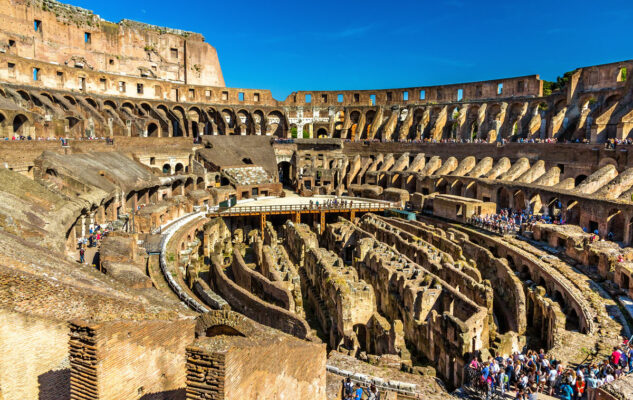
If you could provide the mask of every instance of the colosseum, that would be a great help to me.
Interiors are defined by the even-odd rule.
[[[226,88],[217,52],[200,34],[124,20],[114,24],[85,9],[49,0],[0,0],[0,345],[0,400],[371,399],[455,399],[564,398],[567,389],[596,400],[633,399],[633,259],[633,133],[633,60],[576,68],[555,85],[534,75],[467,83],[374,90],[296,91],[283,100],[274,99],[269,89]]]

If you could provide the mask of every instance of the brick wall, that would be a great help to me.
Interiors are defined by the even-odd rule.
[[[97,398],[101,400],[140,399],[146,396],[182,391],[185,385],[185,347],[194,340],[195,319],[183,319],[178,321],[119,321],[91,324],[79,321],[73,321],[72,328],[71,347],[76,351],[71,359],[71,385],[72,399]]]
[[[230,350],[226,356],[225,377],[225,400],[263,399],[300,399],[325,400],[325,374],[326,354],[321,345],[308,345],[298,346],[293,343],[283,342],[275,344],[250,348],[235,348]]]
[[[32,316],[0,309],[0,399],[13,399],[65,400],[69,398],[69,383],[70,375],[68,365],[68,326],[64,322]]]

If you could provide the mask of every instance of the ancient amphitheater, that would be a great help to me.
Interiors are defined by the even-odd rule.
[[[579,68],[565,74],[564,83],[553,85],[536,75],[442,86],[350,91],[301,91],[276,101],[267,89],[226,88],[217,54],[201,35],[132,21],[108,22],[87,10],[49,0],[0,0],[0,309],[0,400],[343,399],[343,380],[377,388],[384,399],[423,399],[480,398],[469,363],[541,349],[567,368],[603,362],[633,331],[633,192],[633,143],[633,78],[633,60]],[[633,375],[623,376],[594,390],[595,400],[633,399]]]

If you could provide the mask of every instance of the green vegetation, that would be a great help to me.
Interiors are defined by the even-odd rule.
[[[292,138],[297,138],[298,130],[296,126],[294,126],[290,129],[291,135]]]
[[[555,82],[545,81],[543,83],[543,96],[547,96],[553,93],[551,92],[561,91],[565,88],[569,81],[571,77],[577,70],[572,70],[574,71],[569,71],[564,73],[562,77],[560,76],[557,77]]]

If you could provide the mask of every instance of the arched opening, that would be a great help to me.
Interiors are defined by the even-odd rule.
[[[13,124],[13,134],[16,136],[26,136],[28,133],[28,128],[30,124],[28,119],[25,115],[21,114],[19,114],[14,117]]]
[[[577,225],[579,224],[580,214],[580,206],[579,206],[577,201],[574,200],[570,200],[567,205],[566,208],[566,223],[571,224]]]
[[[246,337],[244,335],[234,328],[230,326],[223,324],[215,325],[208,328],[205,333],[206,337],[225,336],[237,336]]]
[[[444,179],[440,179],[440,180],[437,184],[436,188],[436,192],[443,194],[448,194],[448,184],[446,180]]]
[[[472,182],[468,184],[464,193],[464,196],[470,198],[476,199],[477,197],[477,186],[476,182]]]
[[[86,102],[93,108],[96,110],[100,109],[98,107],[98,106],[97,102],[91,98],[85,98]]]
[[[73,117],[68,117],[66,118],[67,122],[68,134],[71,136],[77,137],[81,136],[81,127],[77,118]]]
[[[336,113],[334,121],[334,128],[333,137],[336,138],[341,138],[341,135],[344,124],[345,117],[345,113],[342,111],[340,111]]]
[[[155,123],[150,123],[147,128],[147,136],[150,137],[157,137],[159,136],[158,131],[159,133],[158,125]]]
[[[183,182],[180,180],[178,180],[172,183],[172,196],[182,195],[183,194],[182,192]]]
[[[291,186],[292,181],[291,172],[291,163],[286,161],[283,161],[278,164],[279,180],[284,186]]]
[[[510,195],[507,189],[503,188],[498,189],[497,194],[497,204],[499,209],[506,209],[510,208]]]
[[[521,268],[519,275],[520,279],[524,281],[531,281],[532,279],[531,272],[528,266],[527,265],[523,265]]]
[[[327,138],[328,136],[327,130],[324,128],[319,128],[317,131],[317,138]]]
[[[609,211],[607,221],[607,226],[608,234],[607,238],[614,241],[619,242],[623,241],[624,237],[624,225],[625,223],[623,214],[621,210],[617,209],[613,209]]]
[[[194,190],[194,182],[193,178],[187,178],[185,182],[185,189],[187,193],[192,192],[190,191]]]
[[[198,177],[196,181],[196,189],[205,189],[205,182],[204,178],[200,177]]]
[[[587,176],[585,175],[579,175],[574,179],[575,187],[576,187],[580,185],[583,181],[587,179]]]
[[[578,314],[575,309],[571,308],[567,314],[566,313],[566,318],[565,329],[569,331],[579,331],[580,325],[580,320]]]
[[[526,199],[526,197],[522,190],[519,190],[514,193],[514,209],[518,210],[522,210],[527,208]]]
[[[556,219],[560,218],[562,211],[562,204],[560,200],[556,197],[550,200],[547,204],[547,208],[546,210],[548,215],[552,218]]]
[[[274,111],[268,114],[266,126],[266,135],[272,135],[281,138],[289,138],[288,134],[286,122],[285,118],[281,112],[277,111]]]
[[[167,163],[168,164],[164,164],[162,168],[162,172],[165,174],[171,174],[171,165]]]
[[[349,136],[350,140],[357,140],[361,138],[360,132],[357,132],[359,120],[360,120],[360,112],[358,111],[354,111],[350,113],[350,121],[351,123],[350,128],[350,132]]]
[[[458,196],[462,196],[463,184],[461,181],[462,180],[456,180],[453,184],[451,190],[451,194]]]
[[[182,174],[184,171],[184,167],[182,163],[177,163],[175,166],[174,170],[175,174]]]

